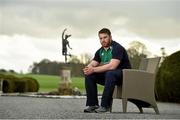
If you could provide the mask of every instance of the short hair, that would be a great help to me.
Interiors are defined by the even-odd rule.
[[[105,33],[109,35],[110,37],[111,35],[111,31],[109,29],[105,28],[101,29],[98,33],[98,34]]]

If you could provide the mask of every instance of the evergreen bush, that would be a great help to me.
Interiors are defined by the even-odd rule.
[[[28,85],[28,89],[27,87],[28,90],[26,91],[31,92],[38,92],[39,88],[39,84],[36,79],[29,77],[24,77],[20,79],[24,80],[22,81],[27,81]]]
[[[11,93],[16,91],[15,81],[18,81],[20,79],[12,75],[4,75],[2,79],[3,79],[3,92],[7,93]]]
[[[165,58],[165,59],[161,65],[158,71],[156,78],[156,95],[158,100],[168,102],[179,102],[180,104],[180,51],[177,51],[171,55]]]
[[[36,79],[28,77],[19,78],[12,75],[0,74],[0,79],[3,80],[3,92],[6,93],[21,92],[19,93],[26,92],[38,92],[39,88],[39,84]]]
[[[28,86],[29,86],[27,82],[28,81],[25,81],[21,79],[17,80],[14,81],[15,88],[13,92],[20,92],[21,93],[28,92]]]

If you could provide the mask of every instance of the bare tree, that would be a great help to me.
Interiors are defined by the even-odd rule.
[[[141,60],[141,58],[146,58],[149,53],[147,50],[146,46],[142,43],[138,41],[134,41],[130,43],[130,46],[128,50],[127,50],[129,57],[132,67],[133,68],[138,68]]]

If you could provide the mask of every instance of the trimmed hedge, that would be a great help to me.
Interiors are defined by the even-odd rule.
[[[12,75],[10,75],[0,74],[0,79],[4,80],[3,81],[3,92],[6,93],[21,92],[19,93],[28,92],[38,92],[39,88],[39,84],[36,79],[28,77],[19,78]]]
[[[180,51],[177,51],[171,55],[165,58],[165,59],[161,65],[157,74],[156,79],[156,94],[157,98],[159,101],[172,102],[176,102],[180,103]]]
[[[2,75],[4,76],[0,76],[1,78],[0,79],[4,80],[3,81],[3,92],[6,93],[11,93],[16,91],[15,88],[16,90],[15,85],[15,81],[16,81],[20,80],[16,77],[12,75]]]
[[[25,77],[21,78],[22,80],[27,81],[28,85],[27,91],[30,92],[37,92],[39,89],[39,84],[36,79],[29,77]]]

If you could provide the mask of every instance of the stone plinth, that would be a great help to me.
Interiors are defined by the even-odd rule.
[[[71,95],[73,90],[72,91],[71,82],[72,84],[71,77],[71,69],[69,68],[63,68],[61,71],[61,79],[58,90],[61,95]]]
[[[62,87],[68,87],[66,88],[70,87],[71,83],[72,83],[71,78],[71,70],[69,69],[63,69],[61,72],[61,80],[60,85],[64,86]]]

